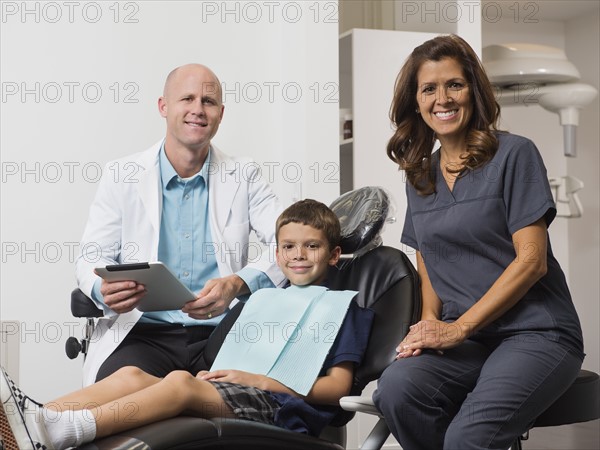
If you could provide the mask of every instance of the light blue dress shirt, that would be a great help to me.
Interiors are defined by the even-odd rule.
[[[199,292],[209,279],[220,277],[214,250],[214,243],[211,234],[208,201],[208,170],[211,154],[210,150],[201,171],[188,179],[179,177],[166,155],[163,142],[159,157],[163,201],[158,252],[158,260],[162,262],[193,292]],[[152,323],[177,323],[185,325],[217,325],[224,316],[224,314],[207,320],[196,320],[179,310],[171,311],[147,312],[142,315],[139,322]],[[246,267],[236,273],[247,285],[252,293],[261,288],[271,288],[275,286],[266,274],[258,270]],[[92,294],[95,299],[102,300],[100,292],[101,280],[96,280]],[[246,300],[249,296],[244,296],[237,299]]]

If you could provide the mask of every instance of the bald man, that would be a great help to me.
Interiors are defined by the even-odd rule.
[[[206,369],[202,354],[205,341],[226,313],[233,299],[244,299],[259,288],[281,286],[283,278],[270,251],[263,251],[255,258],[255,245],[249,262],[250,235],[253,230],[266,246],[274,246],[274,225],[281,210],[279,202],[251,159],[229,157],[210,143],[217,132],[224,113],[221,86],[217,77],[208,67],[198,64],[189,64],[175,69],[167,77],[162,95],[158,100],[158,111],[166,121],[166,137],[148,150],[108,163],[103,173],[84,233],[76,266],[79,287],[104,310],[105,316],[97,326],[84,366],[84,384],[88,385],[107,376],[124,366],[136,366],[151,374],[161,377],[174,370],[187,370],[193,374]],[[145,296],[145,287],[132,281],[108,282],[95,275],[94,268],[109,264],[162,261],[198,296],[179,310],[142,313],[136,309]]]

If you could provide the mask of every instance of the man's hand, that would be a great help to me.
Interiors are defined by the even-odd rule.
[[[457,346],[465,340],[468,336],[468,330],[462,327],[457,323],[448,323],[437,320],[423,320],[411,326],[408,334],[395,350],[399,353],[395,359],[417,356],[422,353],[422,349],[432,349],[437,350],[439,354],[443,354],[443,350]]]
[[[123,281],[109,282],[103,279],[101,284],[100,291],[103,296],[105,304],[115,312],[119,314],[125,313],[130,311],[137,307],[146,292],[144,285],[136,283],[135,281]]]
[[[250,292],[244,281],[238,275],[230,275],[225,277],[209,280],[198,294],[196,300],[187,303],[182,309],[183,312],[188,314],[191,318],[203,320],[217,316],[224,313],[234,298],[239,295]]]

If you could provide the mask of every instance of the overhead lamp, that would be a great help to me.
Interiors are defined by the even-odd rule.
[[[545,109],[558,114],[560,123],[563,127],[564,145],[564,156],[576,156],[576,128],[579,123],[579,110],[590,103],[597,95],[596,87],[576,82],[580,77],[578,70],[567,58],[563,50],[552,47],[534,44],[515,43],[513,44],[493,45],[483,48],[483,64],[489,79],[499,88],[497,99],[500,104],[506,106],[518,104],[528,104],[537,103]]]

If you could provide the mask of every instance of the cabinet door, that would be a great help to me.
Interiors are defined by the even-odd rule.
[[[350,45],[340,45],[340,67],[351,68],[351,75],[340,73],[340,85],[342,106],[351,105],[353,116],[353,139],[351,151],[352,157],[352,167],[341,167],[352,171],[353,188],[372,185],[385,187],[392,197],[396,208],[395,213],[396,222],[387,224],[382,235],[385,245],[401,248],[412,258],[414,252],[410,249],[401,247],[400,239],[406,208],[404,172],[399,171],[397,165],[387,157],[386,150],[387,143],[394,131],[391,124],[389,113],[394,91],[395,80],[406,59],[415,47],[437,35],[430,33],[355,29],[348,35],[340,39],[350,39]],[[347,97],[348,92],[342,91],[351,84],[351,98]],[[342,148],[341,152],[348,152],[347,148]],[[351,60],[350,65],[345,58]]]

